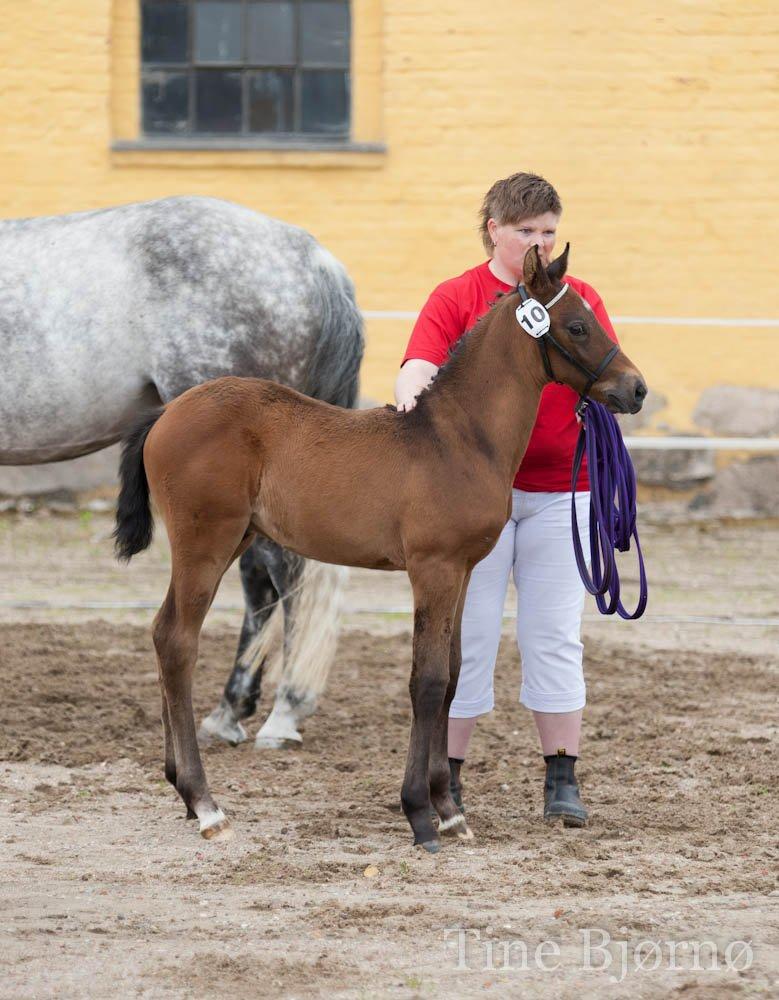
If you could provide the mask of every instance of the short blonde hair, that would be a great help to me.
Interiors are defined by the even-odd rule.
[[[487,224],[491,217],[501,225],[515,223],[548,212],[558,215],[562,214],[562,206],[559,196],[553,186],[543,178],[536,174],[520,172],[494,183],[485,196],[480,211],[480,232],[487,255],[492,257],[493,247]]]

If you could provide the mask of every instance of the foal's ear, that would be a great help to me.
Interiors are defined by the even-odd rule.
[[[529,248],[525,255],[523,263],[523,278],[524,284],[530,288],[535,288],[540,291],[549,284],[546,271],[540,259],[538,248],[534,245]]]
[[[564,251],[550,264],[546,270],[547,275],[551,281],[558,282],[562,280],[567,270],[568,256],[570,243],[566,243]]]

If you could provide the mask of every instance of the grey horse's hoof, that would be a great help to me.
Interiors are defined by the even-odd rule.
[[[220,740],[235,746],[247,740],[247,734],[243,726],[234,718],[229,710],[220,705],[208,716],[204,719],[198,731],[197,738],[200,746],[206,746]]]
[[[255,748],[259,750],[266,749],[290,749],[299,748],[302,743],[302,737],[296,726],[297,720],[293,712],[282,702],[282,704],[275,703],[272,711],[258,732],[255,739]]]
[[[298,736],[297,738],[289,737],[263,736],[259,733],[255,739],[255,749],[259,750],[268,749],[299,749],[302,745],[302,737]]]
[[[440,852],[441,848],[441,844],[439,840],[436,839],[420,843],[418,846],[428,853],[433,854]]]

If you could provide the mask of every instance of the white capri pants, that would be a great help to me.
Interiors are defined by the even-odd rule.
[[[466,596],[462,622],[462,664],[456,692],[448,714],[453,718],[469,718],[492,711],[494,704],[493,678],[509,576],[513,573],[517,594],[517,642],[523,667],[519,701],[531,710],[560,713],[582,709],[586,700],[580,631],[585,591],[576,566],[572,541],[570,492],[532,492],[512,490],[512,513],[491,553],[473,568]],[[580,536],[586,558],[589,552],[589,492],[575,493]]]

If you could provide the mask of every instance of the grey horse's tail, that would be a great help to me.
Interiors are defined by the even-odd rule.
[[[141,416],[127,435],[123,438],[119,473],[120,479],[120,491],[116,514],[116,526],[113,534],[117,559],[128,562],[133,555],[147,548],[151,542],[153,534],[153,520],[149,499],[149,487],[143,463],[143,450],[148,433],[163,411],[160,407]]]
[[[305,560],[295,582],[288,600],[280,600],[274,614],[245,652],[242,661],[255,671],[278,644],[281,658],[276,663],[282,670],[273,710],[257,737],[258,741],[278,739],[301,740],[296,725],[314,711],[319,696],[325,687],[335,652],[346,571],[342,568]],[[359,390],[359,371],[364,349],[363,319],[356,303],[353,285],[341,264],[320,246],[316,246],[310,261],[310,270],[316,284],[320,326],[319,338],[310,360],[307,376],[300,388],[308,395],[334,405],[352,409],[357,405]],[[278,635],[283,616],[288,616],[283,625],[284,642]]]
[[[329,403],[348,408],[356,406],[359,392],[359,371],[364,349],[363,319],[355,299],[354,287],[346,272],[339,262],[321,247],[317,247],[317,259],[313,268],[320,300],[320,335],[310,363],[305,386],[301,388],[306,394]]]

